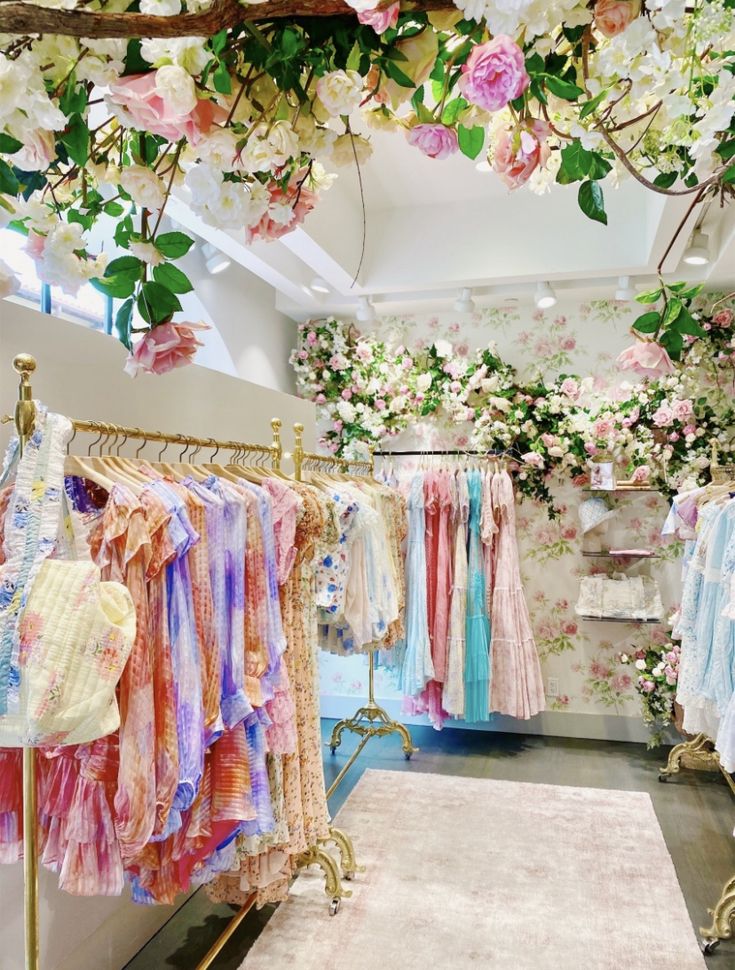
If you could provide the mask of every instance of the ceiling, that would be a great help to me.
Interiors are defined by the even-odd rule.
[[[275,288],[277,308],[296,320],[329,313],[354,315],[360,296],[370,296],[377,312],[406,312],[453,303],[461,287],[471,287],[476,304],[491,305],[513,299],[530,300],[537,281],[549,280],[559,292],[578,289],[613,296],[620,275],[631,275],[634,287],[645,289],[655,277],[656,267],[688,207],[690,198],[670,198],[650,192],[630,178],[616,189],[605,185],[608,227],[588,220],[576,206],[577,186],[553,185],[549,193],[540,197],[523,188],[511,193],[492,171],[479,171],[474,162],[458,154],[442,161],[431,160],[409,145],[401,132],[369,132],[374,154],[361,168],[364,218],[357,168],[345,168],[303,225],[277,242],[246,246],[243,232],[217,230],[204,224],[187,206],[185,191],[168,205],[171,216]],[[694,211],[663,267],[671,279],[704,279],[719,287],[735,283],[735,212],[712,205],[706,213]],[[680,261],[692,228],[704,216],[704,229],[709,233],[712,262],[706,267],[690,267]],[[321,296],[309,288],[315,276],[325,280],[331,292]],[[365,248],[359,275],[363,237],[365,225]]]

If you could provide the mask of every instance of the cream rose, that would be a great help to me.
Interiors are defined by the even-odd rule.
[[[354,164],[356,155],[358,164],[362,164],[370,158],[373,150],[369,141],[362,136],[347,133],[338,137],[332,146],[331,155],[332,162],[339,167],[344,167]]]
[[[335,70],[319,78],[316,86],[317,94],[326,111],[333,117],[348,115],[359,106],[362,96],[362,76],[356,71]]]
[[[155,83],[156,92],[163,100],[170,111],[181,117],[185,116],[191,113],[197,105],[198,100],[194,81],[190,74],[178,65],[171,64],[160,67],[156,72]]]
[[[123,170],[120,177],[120,184],[138,206],[153,209],[160,208],[165,198],[165,189],[162,181],[151,169],[138,165],[132,165]]]

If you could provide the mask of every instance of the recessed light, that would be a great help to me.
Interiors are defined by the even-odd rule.
[[[358,307],[356,313],[357,319],[362,322],[372,322],[376,319],[376,315],[374,307],[369,297],[363,296],[358,299]]]
[[[212,276],[220,273],[227,269],[231,264],[231,260],[227,255],[210,243],[206,243],[202,249],[206,267],[208,271]]]
[[[455,311],[461,313],[470,313],[475,311],[475,304],[472,298],[472,290],[469,288],[462,288],[460,291],[458,296],[453,305]]]
[[[630,276],[620,276],[618,279],[618,286],[615,292],[615,300],[619,302],[629,302],[634,300],[636,295],[636,291],[631,285],[631,280]]]
[[[557,303],[557,298],[553,289],[548,282],[539,282],[536,289],[535,298],[535,302],[538,309],[547,309],[552,307]]]

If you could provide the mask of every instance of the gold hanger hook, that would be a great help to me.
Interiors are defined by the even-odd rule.
[[[161,462],[163,455],[167,449],[169,444],[169,440],[165,438],[161,439],[164,443],[162,448],[158,455],[158,461]]]
[[[210,457],[210,463],[213,463],[220,449],[216,439],[212,438],[210,440],[211,445],[214,447],[214,451]]]
[[[98,456],[103,456],[103,451],[107,449],[108,441],[112,437],[112,433],[110,429],[110,426],[105,423],[102,424],[103,432],[103,436],[99,445],[98,450]]]
[[[135,431],[141,435],[143,439],[141,444],[136,451],[135,455],[136,459],[139,457],[146,444],[148,439],[145,436],[144,437],[140,428],[136,428]]]
[[[181,435],[177,435],[177,441],[180,443],[184,443],[184,447],[182,451],[179,456],[179,461],[182,462],[184,461],[184,456],[189,448],[189,440],[187,436]]]
[[[115,453],[119,458],[121,448],[125,445],[128,439],[128,435],[127,431],[122,430],[122,440],[116,449]]]
[[[77,429],[74,424],[72,427],[73,432],[71,437],[67,443],[66,450],[66,454],[69,455],[70,453],[70,447],[72,443],[75,439],[77,435]]]
[[[198,443],[195,447],[190,457],[190,463],[194,463],[197,455],[198,455],[202,448],[202,444]]]
[[[90,422],[91,426],[96,430],[100,430],[99,431],[98,437],[91,442],[88,446],[88,450],[87,455],[91,457],[92,450],[102,439],[104,433],[101,427],[98,422]]]

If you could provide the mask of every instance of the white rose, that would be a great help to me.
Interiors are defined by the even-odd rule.
[[[370,157],[373,151],[370,142],[362,136],[347,133],[338,137],[332,146],[331,155],[332,162],[339,167],[344,167],[355,163],[355,156],[359,165],[364,164]]]
[[[192,113],[198,102],[194,81],[190,74],[178,65],[171,64],[162,66],[156,71],[155,84],[156,93],[162,98],[168,108],[180,118]]]
[[[316,86],[317,94],[328,113],[334,117],[348,115],[359,106],[362,96],[362,76],[356,71],[336,70],[320,77]]]
[[[625,664],[629,662],[629,657],[626,653],[622,653],[620,657],[621,663]]]
[[[340,401],[337,405],[337,411],[341,419],[346,423],[352,423],[356,416],[355,407],[346,401]]]
[[[635,661],[635,666],[637,669],[642,671],[646,669],[646,664],[645,660],[641,659],[639,659]]]
[[[432,383],[432,378],[431,374],[421,374],[417,379],[416,386],[417,384],[417,390],[423,393],[427,391],[430,387]]]
[[[453,351],[452,344],[445,340],[438,340],[434,342],[434,348],[436,353],[439,358],[447,358],[451,356]]]
[[[237,136],[230,128],[216,128],[199,143],[196,149],[196,153],[202,161],[221,171],[233,171],[238,165]]]
[[[390,410],[395,413],[396,413],[405,409],[407,405],[407,400],[405,396],[401,395],[397,395],[397,396],[393,398],[390,404]]]
[[[200,75],[212,55],[204,49],[207,38],[201,37],[189,37],[172,39],[144,39],[141,44],[141,56],[155,67],[160,67],[168,63],[176,64],[192,75]],[[187,3],[189,10],[191,10],[191,4]]]
[[[158,265],[165,260],[163,256],[153,243],[139,241],[129,243],[129,248],[132,254],[149,265],[154,266]]]
[[[185,179],[185,184],[191,193],[192,202],[195,206],[215,201],[220,191],[223,181],[221,174],[213,168],[203,163],[192,167],[187,173]]]
[[[173,16],[181,12],[181,0],[140,0],[140,13],[145,14],[163,16]]]
[[[156,210],[162,206],[165,198],[165,190],[163,182],[151,169],[140,165],[132,165],[123,170],[120,177],[120,184],[138,206]]]

